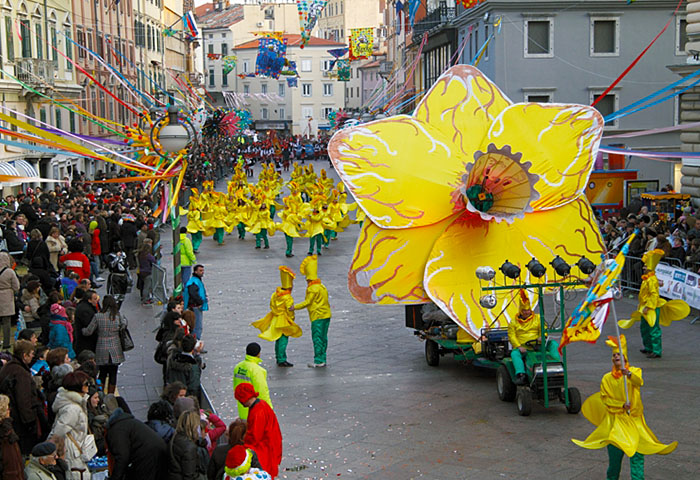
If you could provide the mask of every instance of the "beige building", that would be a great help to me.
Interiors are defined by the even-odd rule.
[[[238,58],[236,69],[232,74],[234,81],[230,89],[236,97],[251,113],[257,130],[278,130],[296,135],[316,136],[320,130],[326,129],[329,125],[328,114],[333,110],[337,110],[345,106],[345,85],[328,75],[329,64],[334,59],[326,50],[341,47],[343,44],[313,36],[304,49],[300,48],[301,38],[299,34],[289,34],[285,36],[287,43],[287,59],[296,62],[299,75],[297,87],[289,87],[285,77],[278,79],[258,77],[239,78],[238,74],[254,71],[258,47],[257,39],[235,46],[234,51]]]
[[[184,74],[187,70],[186,55],[189,45],[185,40],[184,34],[180,33],[170,37],[163,36],[163,40],[165,53],[164,57],[165,63],[165,67],[173,70],[173,73]],[[164,0],[162,12],[162,22],[166,27],[177,23],[180,31],[183,27],[181,20],[184,13],[182,0]],[[166,86],[174,83],[168,74],[166,81]]]
[[[375,32],[375,49],[381,50],[386,37],[386,29],[383,25],[383,17],[386,4],[386,0],[330,0],[324,9],[318,21],[319,35],[323,38],[347,44],[349,40],[351,29],[372,27]]]

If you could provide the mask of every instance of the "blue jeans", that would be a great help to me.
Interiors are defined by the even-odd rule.
[[[189,266],[181,266],[181,279],[183,287],[186,285],[188,280],[190,279],[192,270],[192,266],[191,265]]]
[[[201,307],[193,307],[193,311],[195,315],[195,326],[193,332],[197,339],[201,339],[203,328],[203,312]]]

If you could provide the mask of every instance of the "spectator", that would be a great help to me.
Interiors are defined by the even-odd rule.
[[[104,386],[108,380],[107,392],[112,394],[116,391],[118,367],[125,360],[120,341],[120,330],[127,326],[126,319],[122,317],[115,299],[110,295],[105,295],[103,302],[102,311],[94,316],[89,325],[82,330],[83,335],[92,335],[97,329],[96,362],[99,368],[99,378]]]
[[[74,328],[74,350],[77,354],[86,349],[95,352],[96,350],[98,334],[94,333],[86,335],[82,330],[88,327],[99,310],[99,295],[93,290],[87,290],[84,296],[77,306],[76,310]]]
[[[130,214],[125,214],[123,217],[123,221],[120,228],[120,238],[126,254],[128,263],[131,269],[133,269],[137,266],[135,254],[135,248],[137,240],[137,229],[134,216]]]
[[[25,255],[31,265],[36,258],[40,259],[38,263],[42,268],[49,269],[51,268],[50,252],[46,243],[41,233],[37,228],[30,231],[30,238]]]
[[[168,362],[167,375],[168,383],[176,381],[180,381],[186,385],[188,395],[195,396],[198,400],[200,397],[200,384],[201,372],[204,366],[200,356],[195,357],[194,352],[196,341],[193,336],[189,335],[183,338],[182,343],[182,351],[172,356]]]
[[[240,445],[236,445],[229,450],[226,458],[225,467],[225,473],[224,480],[231,480],[240,478],[262,480],[272,480],[270,474],[262,470],[255,452],[251,449]]]
[[[56,454],[57,456],[55,465],[47,465],[46,468],[52,472],[56,480],[66,480],[69,475],[69,468],[67,463],[65,460],[66,455],[65,442],[65,437],[53,435],[47,441],[56,445]]]
[[[172,408],[178,398],[186,397],[187,393],[185,384],[179,381],[175,381],[168,384],[164,387],[161,399],[167,401]]]
[[[687,254],[685,249],[683,246],[683,240],[679,236],[673,237],[672,247],[668,255],[669,258],[675,259],[678,261],[671,264],[682,267],[684,266]]]
[[[88,390],[87,405],[88,422],[89,430],[94,436],[97,449],[97,455],[102,456],[106,455],[106,445],[104,435],[107,422],[111,413],[104,404],[102,400],[102,392],[95,386],[91,385]]]
[[[152,429],[168,444],[175,432],[175,420],[172,406],[165,400],[160,400],[150,405],[147,415],[147,420],[146,424]]]
[[[55,444],[50,442],[43,442],[34,446],[31,451],[31,456],[25,470],[26,480],[56,480],[56,478],[49,468],[56,465],[57,454],[56,453],[57,449]]]
[[[30,368],[32,375],[42,377],[50,372],[48,364],[46,361],[46,357],[49,350],[47,346],[41,346],[35,348],[34,360]]]
[[[62,347],[67,349],[70,359],[74,359],[76,355],[73,349],[73,326],[69,320],[65,308],[59,303],[54,303],[51,307],[51,312],[50,329],[48,347],[51,349]]]
[[[118,407],[108,420],[107,429],[107,446],[113,458],[113,468],[109,480],[154,480],[166,478],[164,474],[167,470],[168,453],[167,444],[149,427]]]
[[[193,267],[193,274],[186,285],[183,291],[184,308],[195,312],[196,322],[194,334],[197,339],[202,339],[203,323],[203,312],[208,311],[208,300],[205,287],[203,283],[203,279],[204,269],[203,265],[198,264]]]
[[[11,320],[14,316],[16,312],[15,305],[15,295],[20,291],[20,283],[13,269],[11,268],[12,262],[10,255],[6,252],[0,252],[0,319],[2,326],[3,341],[2,346],[3,350],[9,349],[11,342]]]
[[[59,265],[63,265],[66,271],[68,272],[72,271],[78,274],[80,280],[89,279],[91,275],[90,263],[88,257],[83,253],[84,245],[82,241],[76,238],[69,241],[68,246],[69,253],[60,257],[59,258]]]
[[[0,477],[4,480],[24,480],[24,463],[19,446],[19,437],[15,432],[12,425],[12,419],[10,416],[10,398],[4,395],[0,395]]]
[[[7,395],[10,399],[10,413],[12,417],[14,430],[19,437],[20,449],[24,455],[29,454],[35,444],[46,436],[47,424],[43,409],[44,405],[37,387],[32,377],[29,367],[33,357],[34,345],[30,342],[23,340],[18,340],[15,345],[12,360],[0,369],[0,393]]]
[[[203,427],[206,433],[207,445],[207,451],[210,456],[216,447],[219,439],[227,430],[225,423],[216,415],[212,412],[206,412],[201,410]]]
[[[150,239],[146,238],[143,243],[142,247],[138,253],[138,264],[139,268],[138,281],[137,285],[140,291],[142,304],[152,304],[152,271],[153,265],[157,262],[152,253],[153,243]]]
[[[21,301],[24,306],[25,321],[28,323],[41,320],[39,311],[40,305],[40,293],[41,283],[35,280],[31,280],[26,285],[22,292]]]
[[[236,399],[249,409],[247,429],[243,444],[257,453],[262,468],[274,478],[278,476],[278,471],[282,456],[282,436],[276,416],[270,406],[263,400],[258,399],[258,395],[251,383],[242,383],[237,386],[234,393]]]
[[[227,435],[227,444],[217,446],[211,454],[211,458],[207,470],[207,476],[208,480],[221,480],[223,477],[227,454],[231,448],[237,445],[243,445],[243,441],[247,427],[247,423],[245,419],[238,418],[229,425]]]
[[[66,437],[66,460],[71,472],[70,478],[77,480],[81,478],[81,472],[86,473],[88,469],[84,457],[90,449],[88,434],[87,395],[89,387],[89,376],[83,372],[73,372],[66,375],[63,379],[62,385],[59,389],[52,407],[55,414],[55,419],[51,434]]]
[[[200,437],[200,416],[198,411],[187,411],[181,415],[178,421],[176,431],[170,443],[170,450],[168,470],[170,480],[196,480],[206,475],[209,458],[205,447],[207,443]]]

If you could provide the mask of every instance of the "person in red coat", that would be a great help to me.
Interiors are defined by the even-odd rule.
[[[81,281],[90,278],[91,270],[89,259],[83,253],[83,242],[79,239],[74,239],[69,242],[68,247],[70,253],[62,256],[59,259],[59,264],[63,266],[67,272],[73,271],[79,275]]]
[[[251,383],[241,383],[235,387],[235,399],[249,409],[247,421],[247,429],[244,439],[244,446],[255,451],[258,457],[261,467],[274,478],[278,475],[278,471],[282,456],[282,437],[278,421],[274,412],[267,402],[258,398],[258,394]]]

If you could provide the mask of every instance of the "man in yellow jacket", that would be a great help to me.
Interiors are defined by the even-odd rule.
[[[251,383],[258,394],[260,399],[264,400],[272,407],[267,380],[267,372],[264,368],[260,366],[261,358],[260,359],[261,347],[257,342],[253,342],[247,345],[245,359],[237,364],[234,369],[233,382],[234,391],[239,384],[244,383]],[[237,402],[238,411],[240,419],[247,419],[249,409],[239,402]]]
[[[525,290],[521,289],[518,294],[519,296],[519,311],[515,319],[511,320],[508,327],[508,334],[509,340],[512,346],[511,357],[516,376],[516,384],[524,386],[527,382],[527,376],[525,372],[525,366],[523,358],[527,351],[526,344],[531,341],[540,339],[540,316],[534,314],[531,307],[530,301]],[[557,351],[558,347],[558,343],[550,339],[547,343],[546,353],[555,358],[560,358]]]
[[[196,257],[194,253],[193,245],[191,241],[187,236],[187,227],[180,227],[180,232],[181,250],[180,250],[181,266],[182,286],[186,285],[192,273],[192,266],[197,263]]]
[[[318,277],[317,272],[318,265],[316,255],[306,257],[300,266],[300,272],[306,277],[307,283],[306,297],[304,301],[293,306],[290,310],[292,311],[307,308],[312,328],[312,337],[314,348],[314,363],[309,363],[307,367],[316,368],[326,366],[326,356],[328,341],[328,331],[331,318],[331,311],[327,288],[323,285]]]

